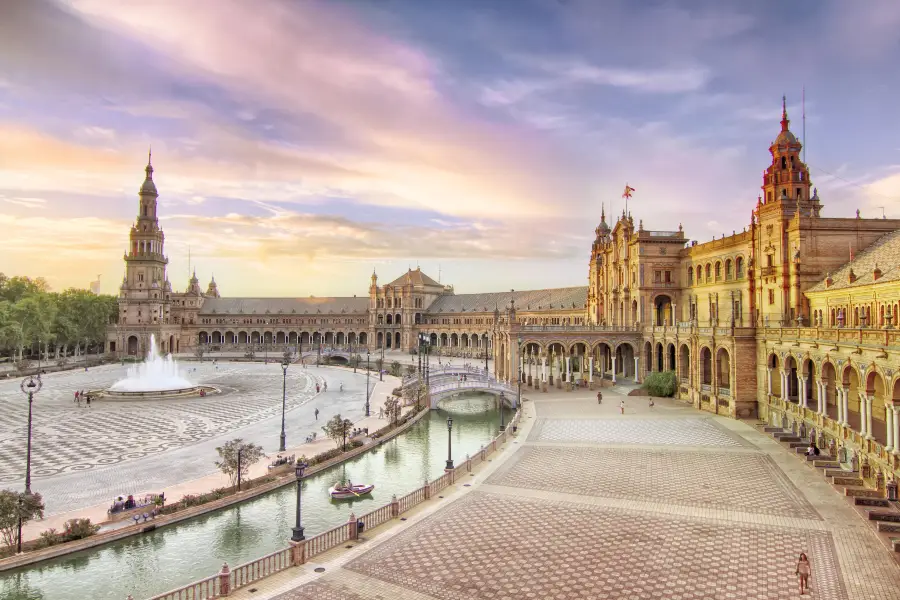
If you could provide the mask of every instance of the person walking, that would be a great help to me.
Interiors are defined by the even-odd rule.
[[[653,409],[655,405],[654,400],[651,396],[649,402],[649,407],[651,410]]]
[[[89,409],[91,405],[91,399],[90,395],[87,395],[86,398],[86,404]]]
[[[317,407],[314,412],[315,418],[316,421],[318,418],[319,413],[319,409]]]
[[[601,404],[602,402],[602,393],[603,392],[599,391],[597,393],[597,398],[598,404]]]
[[[620,414],[623,414],[624,416],[625,406],[625,402],[623,398],[620,402]]]
[[[316,385],[316,392],[319,393],[320,391],[320,385],[318,382]]]
[[[795,573],[798,577],[800,590],[800,594],[803,595],[809,590],[809,584],[808,582],[811,571],[810,563],[805,553],[801,553],[796,568]]]

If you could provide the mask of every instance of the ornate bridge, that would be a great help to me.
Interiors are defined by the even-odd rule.
[[[471,378],[467,381],[452,381],[436,385],[432,384],[430,391],[430,406],[433,410],[438,407],[439,402],[444,399],[465,392],[481,392],[488,393],[498,396],[510,407],[517,408],[517,388],[511,385],[491,379],[481,378],[477,380]]]

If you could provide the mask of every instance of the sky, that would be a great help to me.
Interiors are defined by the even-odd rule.
[[[384,284],[416,266],[460,293],[586,285],[591,241],[602,212],[622,214],[625,183],[636,189],[628,210],[646,229],[672,230],[682,223],[688,236],[701,242],[748,226],[786,95],[792,130],[800,137],[805,103],[808,162],[827,216],[900,217],[900,75],[900,3],[894,0],[797,2],[582,0],[354,0],[321,2],[297,0],[0,0],[0,273],[46,277],[53,288],[86,287],[100,275],[101,291],[115,294],[125,269],[122,261],[151,144],[171,282],[183,291],[194,267],[203,285],[214,275],[223,296],[365,295],[373,270]]]

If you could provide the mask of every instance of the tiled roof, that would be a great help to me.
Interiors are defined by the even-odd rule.
[[[443,286],[432,278],[426,275],[418,268],[415,270],[411,270],[386,285],[394,287],[400,287],[411,283],[415,286]]]
[[[428,314],[456,312],[493,312],[496,306],[503,312],[509,305],[510,299],[514,298],[516,309],[520,311],[539,311],[583,309],[586,305],[588,290],[587,286],[525,291],[474,294],[444,295],[435,300],[427,310]]]
[[[856,287],[872,284],[874,280],[873,272],[877,264],[882,273],[877,282],[895,281],[900,280],[900,230],[882,236],[852,260],[830,275],[833,281],[831,286],[827,286],[824,279],[810,289],[809,292],[817,292]],[[851,267],[857,279],[851,283],[849,277]]]
[[[204,315],[217,314],[333,314],[366,313],[369,305],[369,297],[319,297],[297,298],[207,298],[203,304],[200,314]]]

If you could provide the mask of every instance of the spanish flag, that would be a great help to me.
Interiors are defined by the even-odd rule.
[[[622,196],[624,198],[628,198],[632,197],[632,192],[636,191],[635,188],[631,187],[630,186],[626,184],[624,192]]]

